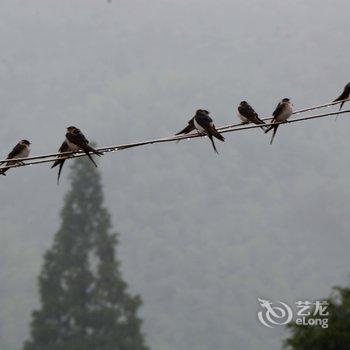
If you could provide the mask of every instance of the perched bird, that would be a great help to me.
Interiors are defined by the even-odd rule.
[[[58,173],[57,184],[59,184],[59,181],[61,173],[64,163],[67,158],[63,158],[62,160],[62,157],[66,157],[63,155],[62,156],[58,156],[58,158],[53,164],[51,167],[52,168],[57,167],[55,166],[59,165],[59,169]],[[62,153],[72,151],[65,140],[62,144],[59,149],[59,152]]]
[[[188,122],[188,124],[184,129],[174,135],[187,134],[191,132],[191,131],[196,130],[196,128],[194,124],[194,118],[196,117],[192,117]],[[210,113],[206,110],[201,110],[204,112],[208,114]]]
[[[284,98],[278,104],[276,108],[273,113],[273,117],[271,121],[271,123],[279,123],[284,122],[292,115],[293,111],[293,105],[288,98]],[[270,142],[271,145],[272,143],[276,133],[279,126],[279,124],[275,124],[277,125],[272,125],[265,130],[265,133],[270,132],[268,131],[273,130],[273,133]]]
[[[241,120],[243,124],[252,123],[259,125],[263,125],[266,123],[258,117],[258,115],[250,105],[245,101],[241,101],[237,109],[237,114],[238,116]],[[264,130],[266,128],[263,126],[260,127]]]
[[[201,109],[198,109],[193,119],[193,122],[195,127],[200,133],[205,134],[208,136],[211,142],[215,152],[218,153],[213,138],[214,137],[224,142],[225,140],[224,138],[216,129],[212,119],[209,116],[209,112],[205,110]]]
[[[350,83],[348,83],[344,88],[344,89],[340,96],[333,101],[334,102],[340,101],[348,99],[349,99],[350,95]],[[344,102],[341,102],[339,110],[340,111],[342,107],[345,102],[346,101],[342,101]]]
[[[7,158],[8,159],[26,158],[29,156],[30,152],[30,147],[29,147],[31,143],[27,140],[24,139],[18,142],[18,143],[8,155]],[[5,167],[1,169],[0,170],[0,174],[5,176],[6,174],[5,173],[11,168],[7,167]],[[18,163],[23,163],[21,162],[17,162],[11,161],[13,162],[6,162],[6,165],[6,166],[10,166],[15,164]],[[5,163],[5,162],[0,162],[0,165]]]
[[[85,137],[81,131],[77,128],[73,126],[71,126],[67,128],[66,138],[66,142],[68,146],[71,151],[76,152],[80,150],[84,151],[89,158],[96,167],[98,167],[97,166],[90,154],[90,152],[91,152],[99,156],[103,155],[103,153],[94,149],[94,148],[89,145],[89,142]]]

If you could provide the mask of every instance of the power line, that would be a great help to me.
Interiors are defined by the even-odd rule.
[[[14,168],[39,164],[52,162],[57,160],[57,156],[60,156],[60,159],[66,159],[86,156],[86,154],[82,152],[75,153],[71,152],[66,152],[62,153],[55,153],[25,158],[0,161],[3,162],[24,162],[17,164],[9,165],[2,168]],[[98,151],[105,153],[114,152],[125,149],[137,147],[150,144],[179,141],[185,139],[189,139],[206,136],[197,132],[191,134],[174,136],[138,142],[107,147],[97,148]],[[348,110],[340,111],[309,116],[277,123],[266,123],[265,125],[267,126],[279,124],[288,124],[308,120],[334,116],[342,114],[350,113],[350,109]],[[259,128],[262,126],[260,125],[251,124],[247,125],[241,123],[239,124],[234,124],[218,128],[221,133],[226,133],[244,130]],[[332,105],[337,103],[331,103],[323,105],[317,106],[294,112],[296,114],[306,111],[321,108]],[[263,118],[267,120],[272,118]]]
[[[78,156],[78,154],[70,151],[66,152],[56,153],[34,156],[26,158],[8,159],[0,160],[0,163],[5,162],[10,162],[8,163],[23,161],[33,160],[38,159],[42,159],[54,157],[66,155],[74,155]],[[311,107],[295,111],[291,114],[297,114],[321,108],[332,106],[343,102],[350,101],[350,98],[341,101],[331,102],[324,104]],[[122,145],[99,148],[98,150],[105,152],[110,152],[114,150],[129,148],[134,146],[143,145],[145,142],[135,143]],[[178,136],[173,136],[161,139],[157,139],[152,142],[154,140],[144,141],[148,144],[159,142],[176,141],[184,139],[189,138],[189,135],[180,135]],[[235,124],[231,124],[217,128],[218,131],[222,132],[226,129],[230,129],[238,127],[242,127],[243,123],[239,123]],[[261,118],[265,121],[272,119],[272,117]],[[191,138],[196,137],[202,136],[204,135],[193,136],[197,134],[192,134]],[[339,111],[337,114],[341,114]]]
[[[67,151],[69,152],[55,153],[40,155],[26,158],[8,159],[0,160],[0,163],[5,162],[13,162],[24,161],[54,157],[65,155],[73,155],[75,152]],[[295,111],[291,114],[297,114],[317,109],[335,105],[343,102],[350,101],[350,98],[345,100],[340,101],[332,102],[303,109]],[[140,145],[144,143],[140,143],[128,144],[123,145],[100,148],[98,150],[106,152],[110,152],[113,150],[122,149],[132,147],[129,145]],[[221,132],[226,129],[230,129],[242,126],[242,122],[237,124],[231,124],[217,128],[217,130]],[[161,142],[166,142],[165,140],[173,141],[174,140],[180,140],[188,138],[188,136],[180,135],[178,136],[172,136],[164,139],[164,141],[158,141]],[[269,120],[273,117],[265,117],[267,118],[262,118],[262,120]],[[150,141],[145,141],[148,143],[152,143],[150,139]],[[154,141],[162,140],[163,139],[158,139]],[[202,136],[201,134],[197,136]]]

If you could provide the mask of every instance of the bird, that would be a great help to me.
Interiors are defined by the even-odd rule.
[[[6,159],[11,160],[9,159],[26,158],[29,156],[30,152],[30,141],[24,139],[20,141],[17,144],[8,155]],[[12,161],[8,162],[2,161],[4,162],[0,162],[0,165],[6,163],[6,167],[0,169],[0,174],[6,176],[6,172],[11,168],[7,166],[11,166],[18,163],[23,165],[23,162],[19,161],[18,162]]]
[[[84,151],[85,153],[97,168],[97,164],[96,164],[91,156],[90,152],[91,152],[99,156],[103,155],[103,153],[95,149],[89,145],[89,141],[87,140],[83,134],[80,129],[79,129],[74,126],[69,126],[67,129],[66,138],[66,142],[68,146],[71,151],[76,152],[80,150]]]
[[[285,122],[293,113],[293,104],[291,103],[289,98],[283,98],[278,104],[276,108],[273,113],[273,117],[271,121],[271,123],[278,123]],[[265,134],[266,133],[273,129],[273,133],[270,142],[271,145],[272,143],[276,133],[279,126],[279,124],[275,124],[277,125],[272,125],[265,130]]]
[[[344,89],[340,96],[336,98],[333,102],[336,102],[344,100],[349,99],[350,95],[350,81],[344,88]],[[341,110],[345,101],[342,101],[340,105],[339,111]]]
[[[188,121],[188,125],[183,129],[179,132],[174,135],[187,134],[191,132],[191,131],[196,130],[196,128],[194,124],[194,118],[196,117],[193,117]],[[209,114],[209,111],[205,110],[201,110],[204,112],[208,114]]]
[[[60,177],[63,166],[67,158],[62,158],[66,156],[62,155],[60,155],[56,161],[55,161],[51,167],[52,168],[57,167],[55,166],[59,165],[59,169],[58,173],[57,184],[59,184]],[[72,151],[68,145],[67,141],[65,140],[60,147],[58,151],[61,153]]]
[[[249,103],[245,101],[241,101],[237,109],[237,114],[238,116],[241,120],[243,124],[252,123],[259,125],[265,125],[264,121],[259,118],[257,113],[255,111],[249,104]],[[266,126],[260,126],[264,131],[265,127]]]
[[[208,110],[198,109],[196,112],[194,118],[193,116],[193,121],[194,125],[198,132],[202,134],[206,134],[209,138],[211,142],[215,152],[218,154],[213,138],[214,137],[218,139],[224,143],[225,139],[216,129],[212,119],[210,118]]]

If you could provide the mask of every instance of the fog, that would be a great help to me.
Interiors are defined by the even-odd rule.
[[[327,297],[333,284],[348,284],[349,262],[349,145],[350,122],[345,115],[300,123],[280,127],[273,145],[260,129],[227,134],[225,143],[217,143],[220,154],[216,155],[207,139],[152,145],[105,155],[98,161],[104,184],[106,204],[113,218],[114,227],[120,234],[118,253],[124,277],[133,293],[140,293],[144,302],[141,312],[148,344],[154,350],[210,350],[214,348],[225,350],[276,350],[287,334],[282,326],[269,330],[257,321],[258,297],[292,304],[299,299],[314,300]],[[0,148],[3,159],[19,139],[26,138],[32,142],[32,155],[55,152],[63,141],[66,126],[74,124],[100,146],[117,144],[170,135],[182,129],[198,107],[208,109],[217,126],[238,121],[234,111],[240,100],[247,100],[263,116],[269,116],[281,98],[290,97],[296,109],[328,102],[338,96],[349,79],[348,1],[209,0],[120,0],[30,1],[2,0],[0,6],[0,95],[1,111]],[[60,223],[59,213],[68,185],[68,166],[64,170],[59,187],[56,183],[56,172],[46,164],[13,170],[0,180],[1,205],[0,260],[0,349],[19,350],[28,335],[31,311],[38,306],[37,278],[46,251]]]

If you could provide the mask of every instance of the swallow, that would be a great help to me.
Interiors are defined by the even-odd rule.
[[[184,129],[174,135],[187,134],[191,132],[191,131],[196,130],[196,128],[194,124],[194,118],[196,117],[192,117],[188,122],[188,124]],[[204,112],[208,114],[210,113],[206,110],[201,110]]]
[[[276,108],[273,113],[273,117],[271,121],[271,123],[279,123],[284,122],[292,115],[293,111],[293,105],[288,98],[284,98],[278,104]],[[272,125],[268,127],[265,131],[265,133],[266,133],[273,129],[273,133],[270,142],[271,145],[272,143],[276,133],[279,126],[279,124],[275,124],[277,125]]]
[[[265,125],[265,122],[259,118],[258,114],[255,111],[246,101],[241,101],[237,109],[237,114],[238,116],[241,120],[243,124],[252,123],[259,125]],[[265,130],[265,126],[261,126],[261,130]]]
[[[340,96],[333,101],[334,102],[336,102],[344,100],[349,99],[350,95],[350,83],[348,83],[344,88],[344,89]],[[339,111],[341,110],[345,101],[342,101],[340,105]]]
[[[27,158],[29,156],[30,152],[30,145],[31,143],[27,140],[24,139],[18,142],[18,143],[12,150],[8,155],[6,159],[8,159]],[[24,163],[22,162],[16,162],[12,161],[10,162],[0,162],[0,165],[6,163],[6,166],[10,166],[15,164],[18,163]],[[1,169],[0,170],[0,174],[6,176],[6,172],[10,169],[9,167],[5,167]]]
[[[193,117],[193,121],[194,125],[198,132],[202,134],[206,134],[209,138],[211,142],[215,152],[218,154],[213,138],[214,137],[218,139],[224,143],[225,139],[216,129],[212,119],[209,117],[209,113],[207,110],[199,109],[196,112],[195,116]]]
[[[51,167],[52,168],[57,167],[55,166],[59,165],[59,169],[58,173],[57,184],[59,184],[59,181],[62,169],[65,162],[67,158],[63,158],[63,159],[61,158],[66,156],[62,155],[60,156],[58,156],[58,158],[53,164]],[[72,151],[68,145],[67,141],[65,140],[60,147],[58,151],[61,153]]]
[[[94,148],[89,145],[89,142],[85,137],[81,131],[77,128],[73,126],[71,126],[67,128],[66,138],[66,142],[68,146],[71,151],[76,152],[81,150],[85,152],[85,153],[97,168],[97,164],[96,164],[91,156],[90,152],[91,152],[99,156],[103,155],[103,153],[94,149]]]

